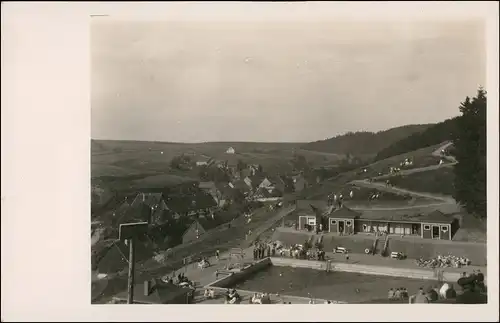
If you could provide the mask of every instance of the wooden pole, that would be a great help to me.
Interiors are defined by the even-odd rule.
[[[134,284],[134,280],[135,258],[135,251],[134,240],[135,239],[132,238],[128,239],[129,249],[129,261],[128,282],[128,304],[133,304]]]

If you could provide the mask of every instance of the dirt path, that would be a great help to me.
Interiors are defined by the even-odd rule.
[[[412,206],[398,207],[372,208],[352,208],[360,210],[366,209],[383,211],[381,210],[398,210],[427,207],[432,206],[437,206],[451,205],[456,206],[457,204],[455,200],[451,197],[442,195],[422,192],[418,192],[405,189],[399,187],[389,186],[384,183],[370,181],[368,180],[354,180],[349,183],[359,186],[370,188],[375,188],[379,190],[399,194],[425,198],[441,202],[439,202]],[[442,165],[436,165],[412,169],[400,171],[398,175],[404,175],[435,170],[444,167],[450,167],[456,164],[457,162],[455,158],[451,156],[442,156],[450,162]],[[448,142],[432,152],[433,156],[441,157],[441,155],[441,151],[447,148],[453,144],[452,142]],[[386,174],[372,178],[372,180],[378,180],[388,178],[396,175],[389,174]]]
[[[384,183],[374,182],[370,182],[367,180],[355,180],[350,182],[356,185],[370,188],[374,188],[378,189],[382,191],[390,192],[403,195],[405,194],[413,196],[421,197],[436,200],[443,202],[439,204],[450,204],[448,203],[454,204],[456,203],[453,198],[435,194],[419,192],[412,191],[405,189],[397,187],[392,186],[388,186]],[[425,206],[425,204],[424,204],[420,206]]]
[[[444,150],[453,145],[453,142],[448,142],[434,151],[432,154],[433,156],[437,157],[441,157],[446,159],[451,163],[456,164],[457,162],[456,158],[452,156],[443,156],[441,155],[441,151]]]

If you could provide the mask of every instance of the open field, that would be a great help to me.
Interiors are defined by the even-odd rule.
[[[240,160],[248,164],[260,164],[267,171],[271,173],[285,173],[293,170],[291,160],[295,154],[302,154],[311,166],[316,167],[335,165],[342,156],[332,154],[302,150],[298,147],[302,144],[286,143],[205,143],[190,144],[180,143],[117,141],[102,141],[92,140],[91,176],[93,183],[104,183],[114,190],[133,189],[148,187],[164,187],[178,184],[187,181],[195,180],[198,176],[198,168],[182,170],[172,169],[170,165],[172,158],[184,154],[190,156],[193,162],[200,161],[206,161],[209,157],[219,161],[226,161],[230,163],[235,163]],[[227,147],[232,147],[236,149],[236,154],[225,154]]]
[[[273,161],[292,158],[295,153],[303,155],[313,164],[326,166],[339,160],[340,155],[302,150],[298,147],[302,144],[288,143],[247,143],[243,142],[223,143],[195,143],[197,144],[129,141],[92,141],[92,163],[100,167],[111,165],[133,170],[150,171],[164,171],[173,157],[182,154],[191,155],[194,159],[211,157],[220,160],[240,159],[247,163]],[[224,153],[228,147],[233,147],[237,152],[233,155]]]

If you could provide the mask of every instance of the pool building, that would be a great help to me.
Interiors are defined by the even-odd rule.
[[[389,234],[419,237],[423,239],[448,240],[452,240],[453,236],[459,228],[458,220],[451,215],[447,215],[437,210],[424,214],[390,214],[390,210],[385,213],[365,211],[356,211],[347,207],[335,208],[333,206],[321,207],[321,203],[309,203],[310,211],[306,213],[304,208],[298,215],[297,230],[319,231],[342,235],[386,233]],[[305,202],[301,202],[300,206],[304,206]]]

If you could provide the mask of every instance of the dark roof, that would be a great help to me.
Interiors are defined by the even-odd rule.
[[[248,177],[250,178],[252,187],[255,188],[259,186],[266,177],[262,174],[257,174],[253,176]]]
[[[365,220],[385,222],[394,222],[417,223],[421,223],[425,222],[430,223],[440,223],[451,224],[454,220],[453,216],[448,216],[438,211],[434,211],[426,215],[423,215],[419,213],[401,214],[396,213],[392,212],[390,214],[379,212],[373,212],[365,211],[361,216],[360,220]]]
[[[186,288],[182,288],[172,284],[165,283],[158,279],[151,280],[151,291],[148,296],[144,295],[144,282],[136,283],[134,287],[134,302],[152,304],[181,304],[186,302],[186,296],[190,289]],[[114,298],[120,300],[127,300],[128,296],[128,292],[124,291],[115,296]]]
[[[341,207],[341,208],[335,210],[328,216],[331,218],[336,218],[353,219],[358,218],[361,214],[349,208],[345,207]]]
[[[306,211],[311,211],[311,205],[313,205],[317,208],[321,209],[321,210],[325,209],[328,205],[327,201],[321,200],[297,200],[297,201],[296,205],[297,209],[308,210]]]
[[[128,208],[119,214],[120,218],[118,219],[117,224],[129,223],[134,222],[147,222],[151,219],[152,209],[147,205],[142,203],[138,204],[129,206]]]
[[[209,194],[199,192],[198,194],[190,195],[172,195],[168,196],[165,200],[167,207],[173,211],[178,213],[182,213],[199,210],[211,208],[217,206],[217,205],[213,197]]]
[[[422,222],[437,223],[441,223],[450,224],[456,220],[453,216],[446,215],[438,210],[434,211],[429,213],[421,217],[420,220]]]
[[[212,181],[208,181],[210,182],[200,182],[199,184],[199,188],[202,189],[211,189],[216,188],[216,186],[214,182]]]
[[[116,241],[108,250],[105,255],[101,258],[97,265],[99,273],[115,273],[120,271],[128,267],[128,263],[129,249],[124,243],[120,241]],[[154,257],[153,247],[147,243],[141,241],[135,242],[135,260],[138,262]]]
[[[255,196],[258,197],[264,198],[281,197],[282,195],[282,194],[278,189],[274,189],[270,192],[265,188],[260,188],[255,192]]]
[[[251,175],[251,170],[248,168],[244,168],[246,169],[241,170],[240,176],[242,177],[240,178],[244,178]]]
[[[138,203],[141,203],[146,205],[150,207],[150,208],[155,206],[159,204],[162,200],[163,199],[163,195],[164,194],[155,192],[153,193],[139,193],[136,197],[132,203],[133,206]]]
[[[235,189],[241,190],[239,191],[246,192],[250,190],[250,189],[246,183],[245,184],[244,180],[238,180],[233,183]]]
[[[232,198],[235,193],[234,189],[228,186],[230,185],[227,184],[219,183],[215,183],[217,188],[221,193],[224,198]]]
[[[187,228],[189,229],[193,227],[195,228],[193,229],[197,229],[201,231],[206,231],[206,228],[200,223],[202,222],[206,222],[201,219],[200,219],[193,221],[193,223]]]

